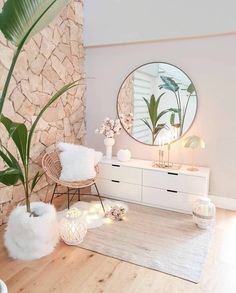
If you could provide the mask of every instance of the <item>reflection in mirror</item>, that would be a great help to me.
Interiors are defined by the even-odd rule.
[[[128,75],[121,87],[119,91],[117,103],[117,111],[123,127],[131,137],[145,144],[157,145],[161,145],[165,143],[169,143],[181,137],[190,127],[195,117],[197,109],[197,98],[194,86],[188,76],[180,69],[172,65],[165,63],[149,63],[138,68]]]

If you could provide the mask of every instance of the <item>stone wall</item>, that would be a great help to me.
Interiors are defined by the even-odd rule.
[[[132,127],[133,122],[132,122],[130,114],[133,115],[134,113],[134,73],[131,73],[126,79],[122,85],[119,92],[118,101],[118,109],[119,115],[121,119],[122,124],[128,133],[132,133],[133,125]]]
[[[40,122],[33,138],[31,156],[32,161],[31,168],[31,175],[34,175],[41,167],[41,159],[46,150],[51,151],[59,141],[83,143],[85,132],[85,124],[84,120],[85,110],[84,102],[85,82],[83,36],[83,0],[72,0],[70,5],[65,8],[59,17],[58,17],[46,28],[42,32],[35,35],[25,47],[18,60],[10,86],[3,111],[5,115],[17,122],[25,122],[28,128],[40,110],[55,92],[65,84],[73,80],[80,79],[80,86],[71,90],[51,106],[44,115]],[[24,199],[24,194],[21,184],[13,187],[8,187],[0,185],[0,224],[4,223],[9,212],[13,207]],[[8,42],[6,42],[4,37],[1,33],[0,38],[0,92],[2,90],[14,51],[14,47]],[[32,200],[45,200],[47,193],[50,193],[52,189],[52,182],[48,181],[44,176],[36,187],[35,192],[32,196]],[[4,128],[0,125],[0,131],[1,143],[7,147],[12,153],[16,153],[14,146],[6,134]],[[3,0],[0,0],[0,7],[3,7]],[[0,168],[5,167],[1,161]]]
[[[133,113],[133,109],[134,91],[134,75],[132,72],[126,79],[122,85],[119,92],[118,107],[119,113],[127,114],[132,113]]]

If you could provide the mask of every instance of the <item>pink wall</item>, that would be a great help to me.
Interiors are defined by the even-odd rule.
[[[87,84],[87,144],[100,150],[104,151],[103,136],[93,134],[95,129],[106,116],[115,117],[117,92],[125,76],[136,67],[144,63],[154,61],[165,61],[176,65],[184,70],[191,78],[198,92],[199,106],[195,122],[187,135],[195,134],[201,136],[206,141],[206,150],[200,150],[196,159],[198,165],[211,167],[210,194],[228,197],[236,198],[235,184],[236,176],[236,59],[236,33],[232,35],[194,39],[169,41],[88,48],[86,50],[86,70],[88,79]],[[134,158],[153,159],[155,148],[138,143],[132,139],[123,131],[121,136],[117,137],[114,153],[120,148],[129,148]],[[172,159],[177,162],[190,164],[191,158],[189,151],[183,148],[180,141],[172,145]]]

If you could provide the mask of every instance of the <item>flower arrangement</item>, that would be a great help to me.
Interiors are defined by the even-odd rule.
[[[114,221],[122,221],[124,219],[125,213],[126,215],[127,209],[125,207],[118,204],[115,205],[110,207],[110,208],[106,213],[106,217],[107,217]]]
[[[134,118],[133,115],[133,113],[123,114],[124,113],[120,114],[120,120],[123,126],[127,132],[130,132],[132,130]]]
[[[121,124],[119,119],[114,120],[107,117],[108,118],[105,118],[102,125],[97,129],[96,128],[96,133],[102,134],[107,138],[112,138],[116,135],[119,135],[121,130],[122,129]]]

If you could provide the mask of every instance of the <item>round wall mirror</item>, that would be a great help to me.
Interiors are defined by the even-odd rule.
[[[173,142],[184,135],[191,126],[194,120],[197,110],[197,97],[195,88],[189,77],[181,70],[177,67],[168,63],[158,62],[153,62],[141,66],[137,68],[129,74],[122,84],[119,91],[117,101],[117,109],[119,118],[123,127],[130,136],[142,143],[152,145],[160,145]]]

